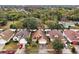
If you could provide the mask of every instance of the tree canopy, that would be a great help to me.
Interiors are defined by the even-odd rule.
[[[32,18],[27,18],[23,20],[23,27],[29,29],[37,29],[38,24],[38,20],[37,22],[36,18],[34,18],[30,17]]]
[[[53,49],[58,50],[60,50],[64,48],[64,46],[60,39],[55,39],[52,44],[53,45]]]

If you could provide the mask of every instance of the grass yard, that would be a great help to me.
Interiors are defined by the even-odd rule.
[[[17,42],[15,42],[11,40],[11,41],[4,46],[3,50],[16,50],[18,47]]]
[[[13,21],[8,21],[6,25],[4,26],[0,26],[0,29],[9,29],[11,24],[13,24]],[[14,23],[20,22],[18,21],[14,21]]]
[[[32,53],[33,54],[38,52],[38,47],[33,47],[30,49],[30,53]]]
[[[26,49],[26,53],[31,54],[29,53],[34,54],[38,53],[38,50],[39,46],[38,45],[36,46],[29,45]]]

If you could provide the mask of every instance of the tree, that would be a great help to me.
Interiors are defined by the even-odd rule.
[[[47,23],[48,28],[53,29],[54,29],[54,23],[52,22],[48,22],[50,23]]]
[[[64,44],[62,43],[60,39],[57,38],[56,40],[55,38],[52,44],[54,50],[55,48],[55,51],[56,53],[60,53],[63,48],[64,48]]]
[[[72,53],[77,53],[75,47],[72,47],[71,50]]]
[[[62,26],[56,22],[48,22],[47,24],[48,28],[53,29],[63,29],[63,26]]]
[[[0,25],[2,26],[7,24],[7,19],[3,18],[0,18]]]
[[[29,44],[30,45],[32,41],[32,35],[31,35],[26,38],[27,44]]]
[[[6,17],[9,21],[13,21],[13,25],[14,23],[14,21],[16,21],[22,18],[23,18],[24,15],[22,13],[18,12],[11,12],[9,13],[8,11],[6,16],[8,17]]]
[[[27,19],[23,20],[23,27],[29,29],[37,29],[38,23],[36,19],[34,18],[25,18]]]
[[[10,27],[10,28],[14,29],[18,29],[17,28],[15,24],[11,24]]]
[[[20,21],[19,21],[15,23],[16,28],[21,29],[23,28],[23,23]]]

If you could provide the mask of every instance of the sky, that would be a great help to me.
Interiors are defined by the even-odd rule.
[[[79,5],[79,0],[0,0],[0,5]]]

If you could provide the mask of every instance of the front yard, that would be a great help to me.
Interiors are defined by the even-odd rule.
[[[55,52],[54,51],[52,47],[52,43],[50,41],[47,46],[48,52],[49,53],[51,54]]]
[[[8,50],[12,50],[16,51],[18,47],[17,43],[19,42],[15,42],[12,40],[6,44],[3,49],[4,50],[8,51],[6,50],[10,51]]]
[[[38,53],[38,47],[39,49],[38,44],[35,43],[27,46],[26,47],[26,51],[25,52],[29,54],[32,53],[30,54],[34,54]]]

